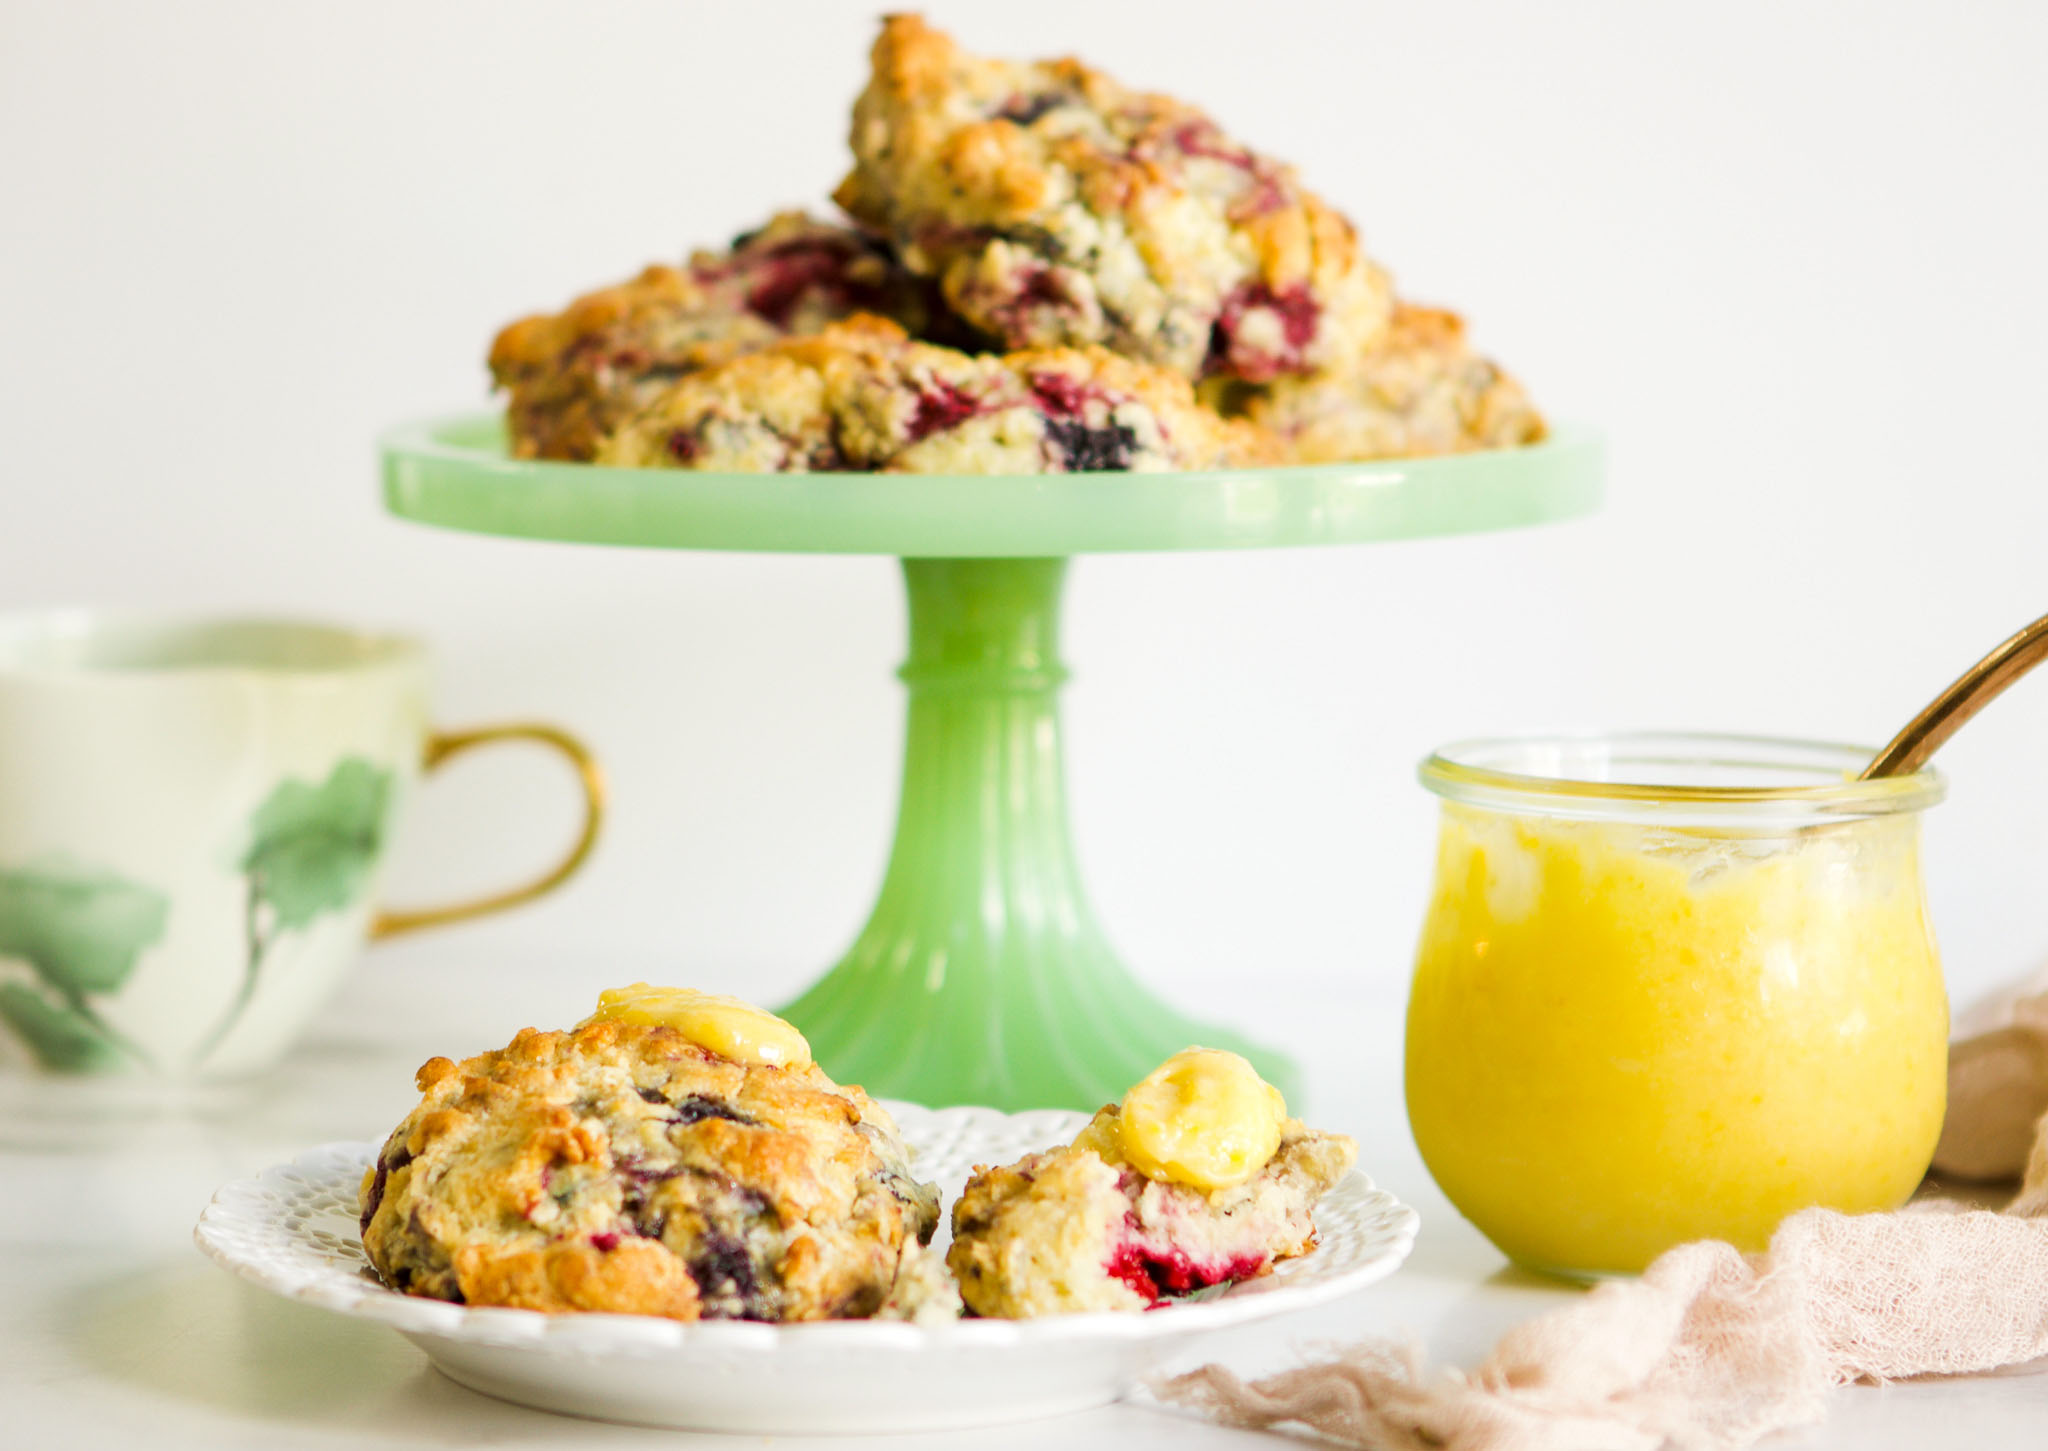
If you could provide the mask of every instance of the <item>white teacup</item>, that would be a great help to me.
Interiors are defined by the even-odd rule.
[[[367,938],[476,915],[530,900],[564,881],[588,855],[603,813],[603,779],[585,747],[554,727],[516,724],[445,734],[428,729],[426,652],[412,639],[270,620],[184,621],[58,612],[0,618],[0,1058],[61,1073],[146,1072],[180,1079],[242,1075],[274,1064],[322,1006]],[[419,912],[379,913],[373,904],[397,813],[420,771],[474,745],[505,739],[531,739],[560,749],[578,769],[587,802],[582,833],[566,857],[537,881],[480,901]]]

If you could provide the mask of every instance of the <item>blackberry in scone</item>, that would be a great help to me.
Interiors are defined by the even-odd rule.
[[[385,1283],[407,1293],[474,1305],[772,1322],[877,1316],[920,1318],[958,1314],[957,1300],[925,1250],[938,1219],[937,1189],[916,1179],[889,1115],[858,1088],[837,1085],[812,1062],[804,1040],[790,1024],[736,1000],[641,985],[603,994],[598,1013],[571,1032],[521,1031],[508,1047],[461,1062],[432,1058],[417,1075],[423,1101],[388,1138],[361,1186],[362,1242]]]
[[[1204,396],[1226,413],[1246,417],[1271,429],[1290,462],[1304,464],[1455,453],[1536,443],[1546,435],[1545,421],[1519,383],[1467,343],[1463,318],[1444,310],[1397,302],[1387,335],[1347,370],[1256,385],[1221,381],[1204,385]]]
[[[1072,59],[1027,63],[973,57],[914,15],[889,16],[872,51],[872,78],[856,103],[851,142],[857,163],[834,195],[851,216],[889,236],[908,269],[936,280],[952,310],[1009,349],[1098,344],[1189,377],[1216,375],[1256,382],[1330,368],[1362,353],[1383,332],[1390,304],[1386,280],[1361,251],[1351,223],[1300,185],[1291,169],[1234,141],[1201,112],[1170,97],[1133,91]]]
[[[953,1242],[946,1256],[968,1310],[981,1316],[1018,1318],[1057,1313],[1148,1309],[1177,1294],[1266,1274],[1278,1260],[1304,1253],[1315,1246],[1314,1204],[1354,1163],[1357,1146],[1346,1136],[1316,1132],[1287,1116],[1283,1099],[1241,1056],[1193,1047],[1171,1058],[1130,1091],[1121,1104],[1102,1108],[1071,1144],[997,1168],[977,1167],[953,1211]]]
[[[1274,441],[1256,424],[1221,418],[1197,402],[1185,378],[1099,349],[1039,349],[1003,355],[975,355],[911,340],[899,326],[864,316],[828,328],[814,337],[787,340],[676,380],[598,446],[597,461],[617,465],[748,472],[876,471],[951,474],[1032,474],[1069,472],[1194,470],[1264,462],[1274,456]]]
[[[738,237],[725,252],[699,251],[682,267],[656,264],[631,280],[581,296],[560,313],[531,316],[504,327],[490,349],[489,364],[495,383],[509,393],[508,424],[516,456],[587,462],[615,425],[676,378],[789,336],[807,335],[862,311],[888,316],[919,332],[945,329],[944,319],[935,318],[930,286],[905,272],[880,242],[851,227],[789,211]]]

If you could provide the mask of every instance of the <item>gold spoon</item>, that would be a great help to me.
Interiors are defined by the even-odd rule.
[[[1857,779],[1870,779],[1917,772],[1941,745],[1985,706],[2048,655],[2048,616],[2043,616],[2004,641],[1938,695],[1877,754]]]

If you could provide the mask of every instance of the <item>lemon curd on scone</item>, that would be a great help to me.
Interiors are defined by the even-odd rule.
[[[1312,1206],[1353,1165],[1357,1147],[1345,1136],[1312,1131],[1288,1116],[1281,1095],[1238,1054],[1192,1047],[1170,1058],[1116,1104],[1102,1108],[1072,1143],[998,1168],[977,1167],[953,1211],[953,1242],[946,1258],[969,1310],[982,1316],[1015,1318],[1086,1311],[1146,1309],[1172,1295],[1265,1274],[1277,1260],[1304,1253],[1316,1244]]]
[[[395,1290],[462,1303],[556,1311],[603,1311],[695,1319],[945,1318],[958,1313],[958,1300],[928,1242],[939,1218],[937,1189],[916,1179],[890,1116],[858,1088],[837,1085],[812,1062],[806,1042],[792,1025],[736,999],[641,984],[603,994],[597,1011],[571,1032],[521,1031],[508,1047],[456,1063],[436,1057],[418,1072],[423,1101],[388,1138],[360,1188],[363,1244],[376,1271]]]

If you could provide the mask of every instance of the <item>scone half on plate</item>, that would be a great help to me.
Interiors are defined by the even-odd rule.
[[[598,1013],[571,1032],[522,1031],[507,1047],[456,1063],[436,1057],[419,1070],[422,1101],[389,1136],[360,1188],[364,1250],[383,1281],[398,1291],[471,1305],[777,1322],[885,1316],[951,1318],[959,1302],[926,1246],[938,1222],[938,1191],[915,1177],[890,1115],[858,1088],[837,1085],[812,1062],[803,1038],[786,1023],[736,1000],[641,986],[605,994]]]
[[[1196,1047],[1177,1055],[1132,1089],[1121,1104],[1103,1107],[1070,1145],[1031,1155],[1005,1166],[977,1168],[953,1210],[953,1241],[947,1256],[968,1311],[984,1317],[1022,1318],[1054,1314],[1155,1308],[1182,1294],[1266,1274],[1279,1261],[1315,1247],[1314,1204],[1353,1166],[1357,1146],[1347,1136],[1318,1132],[1287,1116],[1279,1094],[1239,1055]]]

